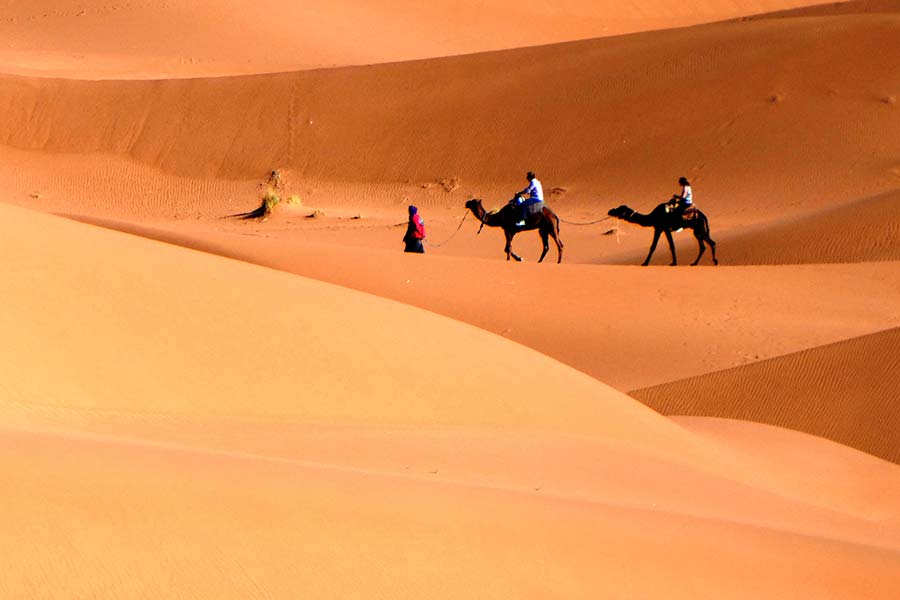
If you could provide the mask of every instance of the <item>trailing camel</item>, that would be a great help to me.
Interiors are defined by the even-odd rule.
[[[656,248],[661,234],[665,234],[669,245],[672,257],[671,265],[675,266],[677,262],[674,243],[671,232],[684,228],[692,230],[699,245],[699,253],[692,266],[697,265],[705,250],[705,242],[709,244],[712,254],[713,264],[718,265],[716,254],[716,245],[710,236],[710,231],[707,217],[700,211],[694,207],[690,207],[682,213],[676,209],[669,203],[661,203],[650,214],[641,214],[624,205],[609,210],[608,214],[619,219],[645,227],[654,227],[654,235],[648,256],[642,265],[647,267]]]
[[[481,223],[490,227],[501,227],[505,233],[506,243],[505,250],[508,261],[511,257],[517,261],[522,261],[521,257],[512,252],[511,245],[513,237],[521,231],[538,230],[543,243],[543,250],[538,262],[542,262],[548,251],[549,247],[548,238],[552,237],[557,246],[558,252],[558,264],[562,261],[563,244],[559,238],[559,219],[552,210],[545,206],[537,213],[528,215],[524,226],[517,226],[516,224],[520,217],[520,209],[509,204],[497,211],[487,212],[484,208],[481,199],[472,199],[466,202],[465,207],[470,210]]]

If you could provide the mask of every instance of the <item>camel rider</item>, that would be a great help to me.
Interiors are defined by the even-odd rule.
[[[674,194],[670,202],[673,211],[677,210],[679,216],[684,213],[687,209],[693,206],[692,189],[690,183],[686,177],[680,177],[678,182],[682,187],[681,194]]]
[[[690,183],[686,177],[680,177],[678,182],[682,187],[682,192],[680,196],[677,196],[679,200],[681,200],[685,209],[693,204],[692,191]]]
[[[681,194],[674,194],[668,203],[667,212],[672,214],[676,218],[680,220],[684,217],[686,212],[693,208],[693,202],[692,191],[690,183],[686,177],[680,177],[678,182],[682,187]],[[683,231],[680,227],[676,232]]]
[[[521,200],[520,207],[520,219],[516,224],[517,227],[524,227],[529,213],[529,207],[534,204],[541,203],[544,201],[543,192],[541,183],[536,177],[534,173],[529,171],[526,176],[529,185],[523,190],[516,195]],[[523,198],[527,193],[528,199]]]

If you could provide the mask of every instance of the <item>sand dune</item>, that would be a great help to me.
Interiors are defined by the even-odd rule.
[[[759,231],[743,233],[724,238],[723,246],[727,248],[722,258],[730,264],[766,264],[831,263],[900,260],[900,192],[893,191],[888,193],[850,203],[759,228]]]
[[[97,224],[345,286],[430,310],[512,339],[577,368],[621,390],[642,388],[747,364],[900,326],[900,272],[895,264],[794,265],[704,269],[637,268],[568,263],[592,260],[592,253],[618,247],[613,235],[598,241],[574,227],[563,228],[567,263],[536,265],[540,242],[534,234],[517,238],[516,247],[531,262],[513,266],[494,259],[502,258],[503,237],[495,230],[476,235],[477,223],[467,221],[449,246],[430,250],[425,262],[398,253],[401,231],[392,225],[403,211],[368,206],[365,220],[348,220],[359,208],[340,203],[320,219],[304,219],[311,207],[287,208],[263,224],[204,217],[204,198],[216,198],[231,213],[250,208],[254,190],[248,183],[162,177],[143,167],[109,161],[98,181],[83,186],[76,159],[59,158],[52,169],[34,169],[35,154],[6,153],[6,163],[14,167],[3,184],[40,192],[37,199],[22,195],[20,202],[69,215],[72,210],[117,217],[78,217]],[[425,208],[425,215],[435,242],[452,234],[458,223],[452,209]],[[644,251],[651,233],[639,229],[626,238]],[[813,246],[820,249],[832,236],[822,236]],[[139,223],[133,222],[133,212],[149,215]],[[667,262],[667,250],[660,249],[657,262]],[[166,210],[176,211],[177,218],[161,219]],[[318,195],[304,195],[308,202],[318,202]],[[34,180],[21,177],[22,172],[34,173]],[[733,249],[723,241],[723,253]]]
[[[377,298],[266,269],[12,208],[3,208],[5,229],[3,252],[11,260],[3,290],[8,299],[5,330],[18,342],[3,358],[8,398],[4,408],[6,424],[73,428],[78,431],[296,458],[312,452],[322,464],[373,460],[386,436],[397,436],[396,447],[433,445],[424,455],[466,453],[435,438],[439,431],[501,448],[490,434],[539,436],[548,455],[572,461],[573,447],[592,448],[591,455],[640,453],[648,460],[678,463],[739,481],[732,464],[649,409],[585,375],[526,348],[460,323]],[[599,480],[580,482],[573,476],[560,491],[593,497],[610,484]],[[321,456],[345,445],[366,447],[366,452]],[[463,474],[478,468],[478,454],[463,462]],[[402,460],[420,462],[421,452],[409,452]],[[824,502],[820,496],[800,497],[809,504]]]
[[[452,233],[460,206],[469,192],[502,200],[526,167],[553,174],[544,183],[567,188],[552,201],[562,215],[592,218],[614,203],[663,196],[673,173],[686,172],[696,180],[700,200],[723,243],[723,262],[801,262],[892,258],[890,224],[878,211],[891,209],[891,195],[858,206],[872,208],[841,244],[828,241],[848,201],[896,187],[892,125],[898,114],[885,99],[895,83],[894,18],[881,14],[831,18],[765,19],[472,56],[380,66],[242,78],[147,82],[87,82],[5,77],[2,131],[7,148],[4,187],[15,192],[17,202],[84,218],[114,216],[121,227],[388,296],[477,324],[550,354],[625,390],[739,365],[896,326],[890,268],[861,270],[805,272],[661,275],[579,270],[573,279],[524,268],[530,281],[523,290],[517,279],[501,293],[494,267],[485,267],[478,289],[447,296],[442,286],[468,280],[480,266],[450,262],[453,275],[433,275],[431,266],[411,265],[418,285],[407,286],[409,261],[398,261],[394,280],[371,277],[385,250],[396,248],[396,232],[384,226],[409,200],[429,209],[433,235]],[[254,200],[254,182],[275,166],[299,185],[305,202],[335,212],[370,207],[376,228],[352,229],[334,221],[314,230],[283,221],[279,230],[259,228],[210,233],[210,221]],[[620,249],[615,239],[568,228],[568,262],[621,262],[649,244],[649,231],[629,231]],[[440,252],[462,256],[499,256],[497,237],[472,237]],[[513,90],[526,73],[559,93],[524,102]],[[691,104],[670,102],[671,91],[686,79],[704,90]],[[797,219],[806,234],[770,252],[768,243],[785,244],[785,219]],[[525,122],[545,146],[515,143]],[[625,316],[642,325],[623,337],[611,328]],[[111,168],[110,153],[126,154],[141,163]],[[459,176],[460,188],[447,193],[436,181]],[[786,154],[799,144],[808,149],[803,161],[791,161]],[[189,216],[202,221],[196,230],[173,225]],[[829,289],[820,302],[798,289]],[[845,305],[845,287],[859,288],[858,300]],[[561,293],[544,301],[548,276]],[[873,248],[863,245],[871,231],[883,237]],[[687,343],[682,332],[711,326]],[[633,303],[635,298],[658,298],[652,308]],[[878,46],[878,64],[863,60]],[[563,321],[538,319],[549,311]],[[46,151],[65,153],[48,162]],[[536,114],[559,115],[553,119],[533,119]],[[333,246],[362,246],[358,252]]]
[[[632,392],[634,396],[664,414],[711,416],[767,423],[822,436],[895,462],[900,462],[900,439],[897,434],[900,415],[897,405],[897,391],[900,387],[900,330],[891,330],[723,371]]]
[[[301,416],[312,421],[352,423],[354,419],[397,425],[475,425],[456,415],[477,414],[482,427],[494,421],[510,426],[520,418],[553,431],[554,414],[568,422],[571,417],[538,400],[557,389],[553,371],[560,368],[584,386],[583,409],[596,410],[596,381],[520,346],[457,323],[399,305],[313,281],[126,236],[119,244],[120,234],[35,214],[25,218],[21,210],[4,206],[5,220],[16,224],[2,242],[9,263],[3,285],[6,307],[4,328],[16,343],[4,347],[3,365],[9,396],[46,407],[60,403],[85,410],[128,411],[137,408],[149,414],[222,416],[240,414],[256,406],[261,417]],[[482,400],[489,392],[481,378],[461,375],[486,363],[502,374],[526,365],[530,354],[541,365],[526,369],[547,373],[543,390],[533,382],[512,382],[512,387],[536,392],[534,404],[501,402],[491,410]],[[369,407],[383,417],[370,416],[352,398],[365,397],[378,385],[393,392]],[[472,335],[496,346],[480,356],[471,353]],[[425,394],[431,385],[446,391],[443,409]],[[328,348],[346,348],[354,354],[336,364]],[[457,332],[455,340],[443,339],[434,320]],[[225,263],[223,274],[203,274],[210,264]],[[426,330],[439,337],[423,345],[417,330]],[[347,320],[367,325],[349,330],[340,324]],[[90,355],[91,369],[72,357]],[[636,415],[653,416],[650,410],[633,407]],[[201,278],[205,285],[193,291],[190,282]],[[305,295],[320,296],[320,301],[303,303]],[[241,272],[253,273],[252,279],[242,283]],[[40,391],[31,388],[35,382],[45,382]],[[303,403],[303,398],[320,398],[313,404]],[[124,347],[125,340],[134,340],[134,348]]]
[[[740,526],[518,494],[390,480],[311,470],[296,465],[240,460],[76,440],[5,434],[1,437],[4,471],[17,474],[17,485],[7,488],[2,519],[7,538],[16,541],[16,551],[7,555],[4,592],[21,597],[64,588],[80,595],[137,593],[149,597],[287,597],[310,594],[320,597],[364,598],[373,595],[452,598],[471,593],[487,598],[540,597],[561,593],[574,598],[595,597],[599,589],[610,597],[695,597],[698,584],[718,595],[741,598],[777,595],[786,587],[799,594],[821,597],[891,598],[899,588],[896,552]],[[31,468],[21,469],[25,457]]]
[[[813,16],[831,16],[851,14],[896,13],[900,5],[896,0],[853,0],[846,2],[823,3],[797,8],[791,8],[763,14],[745,17],[741,19],[748,20],[763,18],[774,18],[778,17],[787,18]]]
[[[163,4],[146,0],[122,2],[84,0],[76,4],[61,0],[42,0],[6,5],[0,25],[0,37],[6,41],[0,51],[0,71],[80,78],[158,78],[284,71],[340,65],[382,63],[543,44],[693,24],[812,4],[811,0],[753,0],[736,3],[717,0],[626,2],[567,0],[550,5],[534,0],[525,0],[513,6],[498,0],[439,1],[427,3],[399,0],[374,4],[358,0],[294,3],[281,0],[231,0],[225,3],[170,0]]]
[[[570,210],[600,204],[604,209],[625,202],[647,210],[670,195],[678,174],[694,178],[699,201],[718,230],[792,215],[896,188],[897,139],[892,133],[900,113],[884,100],[896,94],[900,55],[891,41],[898,36],[896,19],[889,15],[850,15],[837,18],[778,19],[715,25],[511,51],[398,64],[253,77],[147,82],[80,82],[5,76],[0,80],[1,142],[18,148],[70,152],[126,153],[144,163],[181,175],[255,180],[274,168],[282,168],[300,182],[366,183],[370,198],[384,202],[423,193],[421,185],[455,177],[461,182],[458,191],[434,202],[460,204],[460,195],[508,196],[529,167],[543,175],[546,186],[568,190],[556,203]],[[807,139],[805,160],[789,161],[786,152]],[[678,89],[691,88],[691,102],[677,101]],[[538,95],[527,94],[529,88],[549,91]],[[877,53],[877,65],[867,59]]]
[[[718,441],[695,435],[595,380],[516,344],[464,325],[388,301],[277,272],[8,207],[2,213],[4,330],[14,343],[4,347],[1,458],[13,484],[3,496],[4,530],[16,548],[3,592],[25,597],[65,585],[81,594],[163,594],[173,586],[188,597],[284,595],[313,588],[328,596],[367,596],[373,593],[457,595],[470,589],[505,598],[511,589],[536,597],[561,588],[574,597],[594,596],[599,585],[616,595],[670,595],[716,564],[716,577],[703,579],[705,588],[740,597],[735,577],[766,564],[751,593],[767,593],[788,585],[815,595],[861,593],[864,598],[896,594],[900,523],[896,494],[849,493],[837,482],[826,492],[820,480],[783,485],[785,465],[767,466]],[[846,464],[866,478],[888,483],[900,477],[896,466],[834,446],[828,465]],[[499,374],[526,368],[541,378],[485,377],[484,363]],[[682,544],[689,529],[691,544],[674,563],[671,549]],[[832,577],[811,576],[831,564]],[[724,555],[717,540],[732,540]],[[348,560],[358,577],[347,577]]]
[[[900,467],[894,414],[900,314],[898,231],[900,4],[883,0],[815,6],[793,0],[589,3],[488,2],[288,2],[39,2],[11,4],[0,18],[0,298],[0,448],[3,597],[325,597],[896,598],[900,593]],[[698,203],[709,216],[723,267],[639,269],[652,232],[609,220],[580,228],[622,202],[644,211],[669,197],[679,174],[692,178]],[[501,232],[462,220],[464,200],[476,195],[495,208],[521,187],[525,170],[536,169],[564,225],[565,263],[536,265],[537,235],[516,237],[524,264],[503,262]],[[432,244],[423,258],[398,252],[407,203],[422,207]],[[224,218],[255,207],[273,168],[282,174],[284,203],[262,222]],[[679,234],[681,263],[697,250],[686,234]]]
[[[776,483],[785,490],[803,489],[804,493],[824,497],[840,496],[844,508],[854,503],[853,497],[860,499],[869,515],[880,519],[892,513],[888,507],[892,501],[888,500],[884,507],[886,512],[869,504],[867,498],[891,492],[884,486],[886,470],[894,466],[884,461],[873,461],[871,455],[863,452],[848,452],[847,446],[812,435],[798,435],[796,431],[757,423],[750,421],[703,417],[681,417],[672,418],[675,422],[709,441],[713,441],[725,451],[738,454],[746,461],[748,474],[764,473],[770,486]],[[840,482],[844,477],[849,477],[845,484]],[[822,475],[829,472],[834,478]]]

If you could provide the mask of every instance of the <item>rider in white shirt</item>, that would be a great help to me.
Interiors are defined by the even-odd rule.
[[[692,189],[690,183],[686,177],[680,177],[678,182],[682,187],[681,194],[674,194],[669,204],[671,208],[667,208],[667,212],[672,212],[676,217],[681,218],[685,211],[693,206],[693,202]],[[675,230],[676,233],[682,231],[682,227]]]
[[[682,187],[682,192],[680,196],[675,196],[680,200],[681,200],[685,208],[693,204],[692,191],[689,181],[685,177],[681,177],[678,182]]]
[[[525,226],[528,213],[528,206],[537,203],[544,201],[543,191],[541,183],[536,177],[534,173],[529,171],[526,176],[529,183],[528,187],[517,194],[521,197],[528,195],[528,199],[521,203],[521,219],[515,224],[519,227]]]

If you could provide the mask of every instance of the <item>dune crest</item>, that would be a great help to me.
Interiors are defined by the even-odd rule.
[[[326,595],[358,597],[413,589],[437,596],[477,589],[489,598],[566,589],[568,597],[592,597],[600,584],[614,594],[670,595],[704,572],[707,589],[740,597],[734,582],[749,564],[763,564],[752,593],[768,593],[789,584],[813,595],[863,589],[863,597],[887,598],[899,588],[900,515],[890,495],[848,495],[809,481],[784,487],[785,467],[747,458],[743,451],[692,433],[602,383],[521,346],[450,320],[381,299],[250,265],[2,205],[0,248],[8,260],[0,291],[6,299],[3,327],[14,344],[0,359],[7,400],[0,407],[0,462],[18,483],[3,495],[4,530],[17,548],[4,589],[18,596],[63,584],[87,596],[102,590],[157,592],[164,581],[191,596],[260,596],[315,589]],[[834,446],[831,464],[859,464],[886,483],[900,476],[899,468]],[[616,579],[613,567],[597,566],[597,540],[613,537],[601,565],[628,564],[630,576]],[[690,530],[691,547],[673,564],[670,549],[682,543]],[[363,579],[338,576],[349,559]],[[546,564],[539,577],[512,564]],[[810,577],[828,564],[834,576]],[[631,580],[635,569],[648,575],[642,584]],[[523,377],[491,377],[502,372],[523,373]],[[723,555],[721,536],[732,540]],[[39,575],[28,565],[45,564]]]
[[[900,410],[897,406],[897,391],[900,387],[900,329],[885,331],[739,367],[631,392],[633,396],[664,414],[710,416],[772,424],[821,436],[895,462],[900,462],[900,439],[897,434]]]
[[[697,199],[717,231],[789,217],[897,189],[896,156],[900,149],[893,131],[900,113],[881,100],[897,94],[891,74],[900,69],[897,20],[881,14],[726,23],[550,46],[396,64],[247,77],[154,81],[68,81],[7,75],[0,78],[0,142],[18,149],[124,155],[178,176],[254,181],[274,168],[285,169],[309,184],[357,186],[382,207],[442,179],[455,178],[464,183],[457,193],[506,198],[527,168],[539,172],[549,187],[565,187],[567,206],[609,208],[624,202],[646,211],[670,196],[675,179],[683,173],[695,181]],[[784,154],[797,143],[805,146],[808,160],[789,162]],[[689,103],[676,101],[685,84],[697,89]],[[427,196],[445,208],[455,195]],[[535,96],[524,93],[525,83],[549,92]],[[526,136],[541,143],[522,143]],[[867,59],[877,53],[878,65]]]
[[[497,0],[463,0],[422,3],[409,0],[395,0],[375,4],[361,0],[318,1],[297,3],[280,0],[232,0],[226,4],[188,0],[109,2],[98,0],[84,0],[75,5],[63,0],[37,0],[8,6],[0,23],[0,36],[7,42],[0,52],[0,72],[57,77],[99,79],[151,79],[244,74],[402,61],[552,43],[688,25],[813,4],[810,0],[750,0],[737,4],[718,0],[695,0],[691,3],[663,0],[653,2],[564,0],[551,6],[537,0],[524,0],[513,5]]]
[[[900,474],[896,410],[900,348],[900,151],[898,97],[900,2],[883,0],[817,5],[802,0],[601,2],[393,1],[286,2],[282,0],[80,2],[10,2],[0,20],[0,273],[0,518],[3,597],[366,598],[873,598],[900,598]],[[679,176],[689,177],[719,245],[720,266],[670,268],[664,247],[649,268],[640,268],[653,232],[612,219],[606,211],[623,203],[645,213],[672,195]],[[501,232],[479,224],[463,207],[471,197],[497,209],[520,189],[527,170],[537,172],[561,225],[565,264],[534,264],[542,246],[535,231],[513,241],[525,263],[505,262]],[[404,255],[400,245],[409,204],[418,205],[428,231],[426,255]],[[680,265],[693,261],[697,244],[684,232],[675,234]],[[259,206],[267,196],[276,208],[253,219],[234,218]]]

